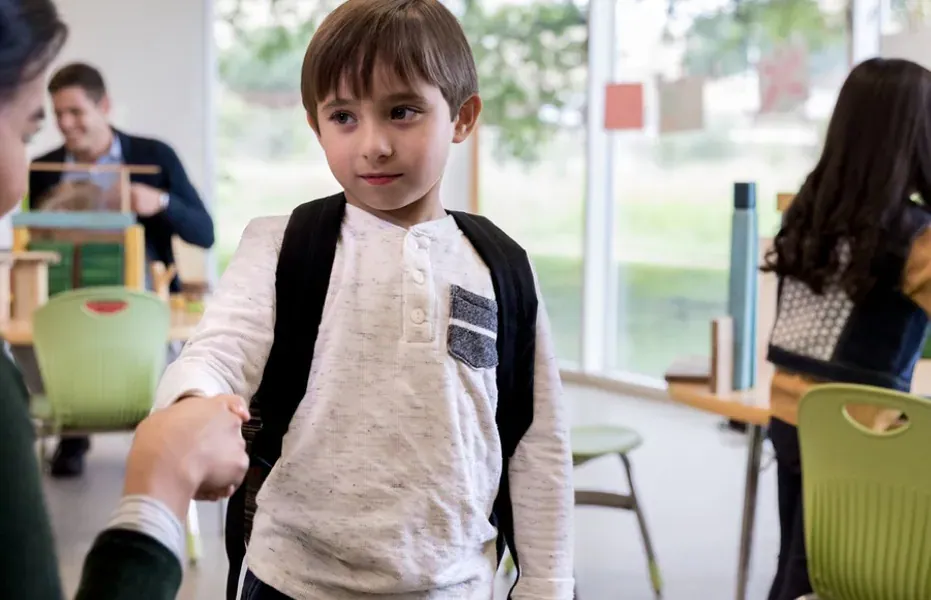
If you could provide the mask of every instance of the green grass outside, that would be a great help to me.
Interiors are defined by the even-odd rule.
[[[727,291],[727,273],[726,269],[661,266],[653,264],[621,263],[617,267],[619,297],[616,303],[616,332],[611,340],[615,345],[613,370],[621,370],[660,378],[673,360],[684,355],[707,355],[710,350],[710,320],[726,313]],[[551,323],[558,356],[565,361],[578,362],[580,358],[582,263],[580,259],[534,256],[534,260]]]

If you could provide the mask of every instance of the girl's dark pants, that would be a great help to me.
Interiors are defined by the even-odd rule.
[[[802,479],[798,433],[795,426],[774,418],[770,424],[769,436],[774,448],[777,464],[778,505],[779,510],[781,541],[776,575],[769,595],[768,600],[794,600],[812,592],[808,574],[803,515]]]

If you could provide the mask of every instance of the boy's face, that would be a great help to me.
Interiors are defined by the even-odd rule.
[[[442,207],[439,201],[439,187],[451,144],[464,141],[472,130],[481,107],[478,96],[471,97],[458,112],[455,119],[451,118],[450,109],[439,88],[421,81],[408,86],[386,69],[376,68],[371,98],[355,99],[346,85],[322,100],[317,107],[317,133],[332,172],[345,191],[350,202],[370,210],[388,213],[414,207],[419,200],[424,210],[414,210],[424,220],[442,215]]]

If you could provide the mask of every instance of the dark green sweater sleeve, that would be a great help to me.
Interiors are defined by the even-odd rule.
[[[63,597],[53,539],[42,491],[39,466],[34,449],[34,431],[28,412],[28,395],[20,375],[4,350],[0,338],[0,538],[3,542],[0,559],[0,598],[39,600],[59,600]],[[81,600],[169,600],[175,598],[181,583],[182,573],[180,562],[171,551],[153,538],[131,531],[110,529],[99,535],[86,559],[77,598]]]
[[[85,561],[81,581],[76,600],[171,600],[175,598],[182,580],[182,571],[178,559],[163,545],[146,535],[130,531],[111,529],[102,533],[97,539]]]

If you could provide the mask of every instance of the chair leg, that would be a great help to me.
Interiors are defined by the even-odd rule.
[[[635,489],[630,461],[625,454],[619,454],[625,469],[629,485],[630,495],[633,501],[633,510],[637,518],[643,541],[648,562],[648,567],[652,586],[656,597],[661,599],[662,595],[662,582],[661,573],[655,555],[644,516]]]
[[[504,574],[510,577],[514,573],[515,569],[515,564],[512,556],[509,551],[503,556],[502,565]]]
[[[218,513],[219,521],[219,530],[221,538],[225,540],[225,518],[228,507],[228,499],[223,497],[217,504]]]
[[[191,565],[196,564],[202,555],[202,542],[200,536],[199,523],[196,502],[192,500],[189,507],[186,525],[186,540],[188,556],[188,560]]]

